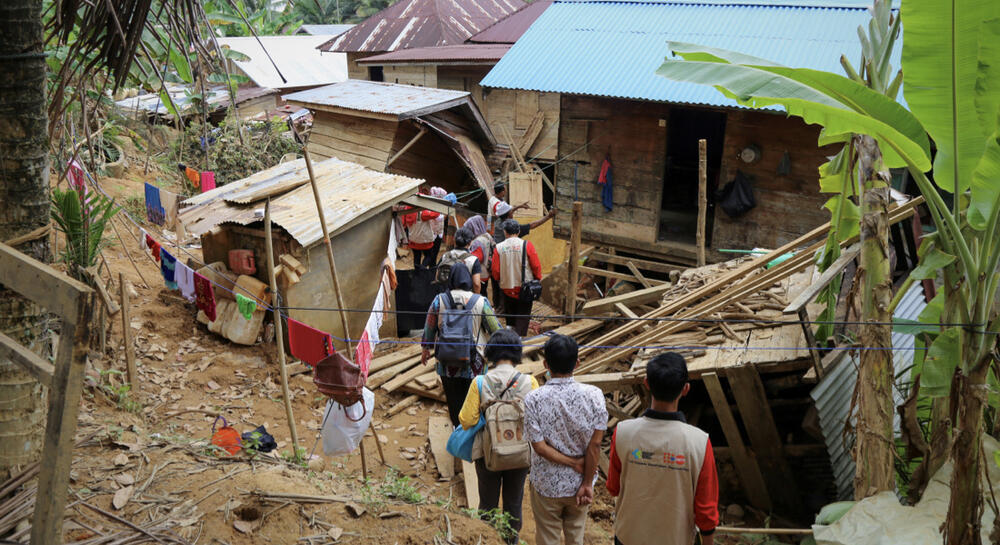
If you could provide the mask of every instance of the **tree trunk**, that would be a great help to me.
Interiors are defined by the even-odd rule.
[[[944,525],[944,544],[949,545],[980,545],[983,508],[981,484],[981,456],[984,409],[986,405],[986,377],[989,366],[983,365],[967,375],[960,366],[953,379],[951,397],[954,402],[955,417],[954,440],[951,453],[953,468],[950,482],[951,494],[948,513]]]
[[[45,88],[47,68],[43,54],[42,0],[2,0],[0,4],[0,242],[6,242],[48,225],[50,216],[47,117]],[[41,447],[47,397],[41,385],[10,361],[0,360],[0,481],[7,478],[10,468],[36,460]],[[0,331],[45,356],[48,349],[48,319],[43,309],[10,291],[0,288]],[[51,261],[49,238],[46,233],[16,245],[16,249],[43,262]]]
[[[892,380],[893,379],[891,329],[888,309],[892,298],[892,292],[888,237],[888,205],[889,201],[888,174],[884,169],[877,143],[869,136],[855,136],[860,170],[859,179],[863,181],[861,232],[862,302],[860,338],[861,345],[870,349],[862,350],[856,388],[857,418],[854,458],[856,462],[855,499],[861,499],[883,491],[895,489]]]

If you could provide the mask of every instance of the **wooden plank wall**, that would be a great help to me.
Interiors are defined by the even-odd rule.
[[[493,66],[437,66],[437,87],[443,89],[459,90],[469,92],[479,108],[484,111],[484,103],[483,90],[479,83],[488,73]]]
[[[315,161],[336,157],[343,160],[357,163],[377,171],[384,171],[386,162],[391,155],[398,125],[396,122],[344,115],[320,111],[315,111],[314,122],[308,145]]]
[[[758,206],[737,220],[729,217],[716,206],[711,248],[750,249],[756,247],[777,248],[829,220],[829,213],[822,207],[827,199],[818,190],[818,167],[839,150],[836,146],[816,147],[819,127],[807,125],[800,119],[787,117],[783,114],[738,110],[729,111],[719,184],[720,188],[734,178],[738,170],[754,177],[754,191]],[[761,161],[749,165],[740,160],[736,155],[749,144],[756,144],[762,151]],[[780,176],[776,171],[786,149],[790,153],[791,169],[788,175]],[[715,253],[715,260],[722,259],[722,254]]]
[[[371,309],[379,288],[381,264],[385,258],[391,220],[391,210],[386,210],[334,237],[332,241],[340,283],[347,288],[344,294],[344,303],[348,308],[361,309]],[[326,252],[322,243],[317,243],[310,248],[303,262],[309,269],[298,283],[290,287],[285,295],[289,307],[318,307],[337,308],[337,301],[333,292]],[[289,316],[309,325],[343,338],[343,329],[339,312],[289,310]],[[354,338],[359,337],[367,322],[369,314],[364,312],[349,312],[348,316],[350,331]],[[382,331],[395,331],[394,315],[388,314]],[[335,348],[342,349],[343,343],[335,341]]]
[[[452,150],[435,131],[429,129],[419,140],[388,167],[387,172],[425,180],[431,186],[439,186],[451,192],[467,191],[478,187],[464,168],[459,159]],[[410,120],[399,124],[391,150],[390,157],[405,146],[420,130]]]
[[[423,87],[438,87],[437,67],[433,65],[387,65],[383,67],[385,82],[411,85]]]
[[[348,78],[358,80],[368,80],[368,67],[357,64],[357,60],[373,55],[369,53],[348,52],[347,56]]]
[[[524,132],[536,112],[541,110],[545,117],[541,132],[526,156],[546,161],[555,161],[557,156],[557,143],[560,128],[560,95],[556,93],[545,93],[534,91],[502,89],[488,89],[484,94],[483,103],[480,104],[488,125],[499,139],[503,133],[498,127],[502,125],[509,131],[513,126],[513,136],[518,139]]]
[[[584,241],[655,251],[664,170],[666,127],[659,127],[659,120],[668,116],[669,105],[606,98],[563,95],[559,124],[558,163],[556,167],[556,207],[562,211],[571,210],[574,197],[574,161],[586,161],[590,164],[580,164],[576,173],[579,200],[583,202],[583,226],[582,237]],[[613,161],[614,205],[612,212],[606,212],[601,202],[601,188],[597,182],[602,161],[608,153]],[[568,238],[570,227],[570,214],[557,214],[554,231],[559,236]]]

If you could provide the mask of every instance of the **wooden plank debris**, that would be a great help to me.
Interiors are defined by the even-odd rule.
[[[480,502],[478,490],[478,479],[475,464],[462,460],[462,466],[463,478],[467,504],[469,508],[478,509]]]
[[[432,416],[428,418],[428,436],[432,453],[440,475],[442,479],[450,480],[455,475],[454,458],[447,450],[446,446],[452,430],[451,422],[449,418],[444,416]]]

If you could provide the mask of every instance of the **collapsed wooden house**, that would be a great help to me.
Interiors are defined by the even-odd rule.
[[[344,82],[284,96],[286,102],[313,110],[314,120],[307,147],[314,157],[324,158],[333,157],[357,163],[374,170],[423,179],[432,185],[458,192],[478,187],[492,195],[493,176],[484,156],[497,144],[481,113],[467,92],[423,88],[407,85],[351,80]]]
[[[574,200],[583,201],[583,240],[682,263],[694,262],[699,206],[698,139],[707,140],[706,244],[711,258],[720,259],[719,249],[775,248],[814,228],[828,217],[818,183],[818,167],[838,150],[816,146],[820,130],[782,112],[744,109],[711,87],[671,81],[655,74],[670,50],[668,41],[690,42],[757,55],[792,66],[840,72],[840,55],[852,58],[860,54],[855,30],[870,19],[864,6],[844,7],[839,2],[764,3],[722,2],[700,3],[676,2],[653,3],[558,0],[538,18],[481,83],[484,88],[560,93],[558,152],[555,180],[557,209],[568,212]],[[715,192],[740,174],[750,179],[757,206],[739,217],[730,217],[715,204]],[[598,179],[605,158],[612,163],[613,197],[605,208]],[[569,236],[569,213],[556,218],[556,235]],[[745,28],[759,29],[748,36]]]
[[[279,165],[188,199],[179,217],[188,234],[200,236],[204,261],[224,273],[212,279],[231,288],[240,282],[239,270],[229,274],[230,269],[247,268],[241,275],[253,277],[257,281],[241,283],[261,290],[254,296],[270,301],[263,221],[264,200],[271,199],[274,254],[281,303],[290,317],[340,338],[346,338],[339,312],[302,308],[339,308],[333,291],[314,197],[304,158]],[[357,164],[331,158],[313,165],[342,286],[350,287],[344,291],[344,304],[351,309],[371,309],[381,284],[383,263],[390,248],[393,206],[408,196],[414,195],[423,180],[374,171]],[[350,331],[356,335],[363,330],[368,320],[366,312],[350,312],[348,318]],[[251,264],[243,257],[239,266],[231,266],[230,252],[234,250],[248,250],[253,257]],[[217,301],[232,301],[234,294],[230,290],[215,288]],[[263,320],[263,312],[259,308],[253,319],[258,327]],[[217,320],[216,328],[225,327],[225,320]],[[385,321],[393,327],[392,314]],[[335,340],[335,345],[342,349],[343,344]]]

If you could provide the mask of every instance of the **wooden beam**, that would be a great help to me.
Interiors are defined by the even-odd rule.
[[[271,292],[271,300],[269,301],[272,306],[276,348],[279,362],[280,379],[286,416],[293,447],[293,456],[297,461],[299,454],[299,448],[296,423],[294,417],[288,381],[288,377],[283,340],[283,330],[282,321],[277,301],[278,289],[274,269],[274,255],[272,237],[272,227],[270,213],[270,197],[266,199],[264,224],[265,229],[266,261]]]
[[[803,510],[797,483],[782,450],[782,443],[759,374],[753,365],[748,364],[727,369],[727,374],[744,426],[748,433],[752,447],[762,468],[768,491],[776,507],[795,514]]]
[[[746,449],[739,429],[733,415],[717,374],[712,372],[703,374],[702,378],[707,390],[731,452],[733,461],[740,479],[751,505],[765,512],[770,512],[772,508],[771,500],[755,456]]]
[[[568,267],[568,283],[564,310],[566,315],[575,316],[577,312],[576,306],[577,298],[577,290],[579,282],[580,254],[582,219],[582,202],[576,200],[573,204],[571,231],[570,247]]]
[[[386,169],[397,159],[419,141],[422,136],[427,133],[427,128],[421,125],[419,132],[397,152],[389,158],[386,162]]]
[[[612,270],[606,270],[598,268],[580,265],[579,270],[580,272],[597,276],[632,282],[636,282],[637,280],[633,274],[622,273]],[[653,279],[645,279],[652,285],[661,285],[666,282]]]
[[[696,228],[696,236],[697,266],[702,268],[706,263],[705,249],[706,243],[707,192],[707,143],[705,139],[699,139],[698,143],[699,153],[698,170],[699,168],[698,189],[698,212]]]
[[[812,361],[813,369],[819,379],[823,377],[822,357],[818,347],[816,338],[811,325],[807,309],[804,305],[803,307],[799,309],[798,315],[803,332]]]
[[[640,317],[632,311],[625,305],[621,303],[617,303],[614,308],[619,311],[622,315],[628,318],[634,319],[638,319]]]
[[[646,288],[653,287],[653,284],[645,278],[636,266],[632,261],[628,261],[626,264],[627,267],[632,273],[639,282]]]
[[[119,273],[119,278],[121,297],[122,320],[124,349],[126,364],[126,376],[133,392],[138,391],[139,386],[137,378],[137,373],[135,359],[135,350],[131,333],[130,316],[130,306],[129,297],[123,273]]]
[[[625,265],[629,261],[633,262],[639,269],[664,274],[668,274],[672,271],[684,270],[688,267],[676,265],[631,257],[624,257],[605,252],[594,251],[591,255],[592,259],[602,262],[619,265]]]
[[[840,257],[836,260],[812,283],[795,298],[783,311],[785,314],[797,314],[816,298],[817,295],[838,276],[842,273],[845,268],[856,258],[860,251],[860,244],[856,243],[843,252]]]
[[[619,303],[634,306],[649,303],[655,303],[659,302],[665,292],[670,288],[670,284],[663,284],[623,294],[590,301],[584,304],[583,309],[584,314],[597,314],[611,310]]]
[[[478,509],[480,503],[480,499],[478,491],[478,479],[475,464],[462,460],[463,481],[467,503],[467,507],[471,509]]]
[[[90,323],[95,306],[93,292],[80,283],[70,282],[68,278],[57,278],[50,284],[45,269],[56,271],[32,260],[22,262],[31,266],[28,270],[15,265],[9,267],[20,274],[35,269],[34,281],[46,292],[43,301],[62,300],[57,306],[65,310],[73,303],[73,316],[63,321],[60,339],[49,394],[49,402],[37,491],[37,496],[31,532],[31,543],[38,544],[60,543],[62,539],[62,525],[66,503],[80,399],[90,344]],[[12,260],[0,261],[0,269],[7,271]],[[32,298],[31,294],[23,293]]]
[[[40,383],[49,388],[54,374],[54,366],[50,363],[5,334],[0,333],[0,359],[12,361],[20,365],[23,369],[29,373]]]
[[[413,194],[400,200],[401,203],[407,204],[419,209],[423,209],[428,210],[446,215],[450,215],[454,207],[447,201],[443,199],[438,199],[427,195]]]
[[[74,323],[78,316],[77,307],[80,297],[93,291],[83,283],[73,279],[47,265],[35,260],[5,244],[0,243],[0,269],[4,272],[2,282],[6,288],[15,291],[49,311],[58,315],[70,323]]]

